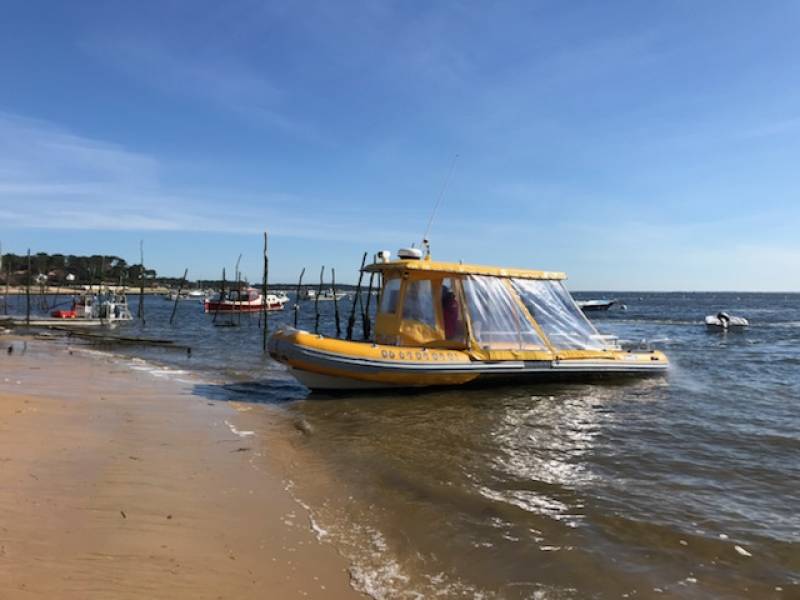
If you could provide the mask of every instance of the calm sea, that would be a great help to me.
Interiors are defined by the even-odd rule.
[[[310,509],[317,534],[349,558],[354,586],[380,598],[478,597],[489,598],[800,598],[800,294],[703,293],[600,293],[576,297],[616,297],[627,307],[591,316],[600,330],[633,341],[648,339],[669,355],[673,365],[667,377],[602,384],[550,384],[329,398],[310,396],[279,365],[262,356],[258,316],[234,318],[234,326],[214,326],[198,302],[180,302],[175,327],[167,325],[172,304],[156,297],[146,299],[146,326],[129,325],[118,332],[169,338],[191,346],[192,353],[124,347],[115,351],[202,374],[215,384],[197,387],[198,396],[265,404],[271,417],[269,434],[291,440],[290,489]],[[722,310],[749,318],[752,326],[745,332],[709,333],[701,322],[704,316]],[[321,303],[323,332],[334,333],[333,302]],[[303,304],[300,326],[313,327],[313,303]],[[272,328],[293,318],[289,309],[268,319]],[[342,302],[343,329],[350,303]]]

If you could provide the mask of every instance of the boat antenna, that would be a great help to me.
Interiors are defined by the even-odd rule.
[[[444,181],[442,188],[434,206],[430,217],[421,243],[426,250],[426,256],[430,256],[430,246],[428,236],[439,206],[444,196],[453,173],[459,155],[455,154],[451,163],[450,168]]]

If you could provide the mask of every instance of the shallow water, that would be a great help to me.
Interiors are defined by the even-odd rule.
[[[312,510],[316,527],[350,559],[355,585],[377,597],[615,598],[620,597],[799,597],[800,588],[800,294],[689,293],[661,294],[601,294],[577,297],[618,297],[628,308],[591,315],[601,331],[629,340],[651,339],[669,355],[673,366],[667,377],[602,384],[552,384],[328,398],[310,396],[277,364],[261,355],[258,317],[243,315],[240,327],[215,327],[198,303],[181,302],[176,328],[167,324],[172,304],[157,298],[147,298],[147,326],[129,325],[119,332],[173,338],[194,348],[190,358],[178,351],[122,348],[125,353],[200,372],[220,384],[197,391],[201,395],[271,404],[284,419],[287,431],[300,424],[305,434],[292,436],[295,450],[292,492]],[[708,333],[702,323],[703,316],[723,310],[750,318],[752,327],[744,332]],[[333,303],[321,303],[323,331],[333,333]],[[313,327],[313,306],[304,304],[300,326]],[[270,328],[293,318],[289,310],[270,317]]]

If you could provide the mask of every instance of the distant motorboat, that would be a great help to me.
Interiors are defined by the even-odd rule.
[[[48,317],[34,317],[30,318],[21,316],[0,317],[0,322],[9,325],[41,327],[88,327],[97,326],[114,327],[119,322],[131,321],[132,317],[124,294],[116,293],[102,293],[100,294],[84,294],[74,297],[70,308],[53,310]]]
[[[705,317],[705,323],[707,327],[712,330],[718,330],[741,329],[749,326],[749,321],[743,317],[731,316],[724,312],[720,312],[715,315],[709,315]]]
[[[581,300],[575,301],[578,307],[585,312],[592,311],[606,311],[618,301],[615,300]]]
[[[258,312],[263,310],[272,311],[282,310],[289,298],[284,294],[280,296],[273,294],[267,294],[266,299],[257,289],[249,288],[245,290],[230,290],[215,296],[204,301],[204,312],[208,313],[225,312]]]
[[[173,290],[163,296],[165,300],[175,301],[176,299],[183,300],[196,300],[203,301],[206,296],[206,292],[203,290],[191,289],[193,290],[182,290],[179,295],[177,290]]]
[[[312,290],[308,290],[312,292],[308,299],[317,299],[320,301],[326,301],[339,300],[343,298],[348,296],[348,294],[344,292],[335,292],[330,288],[317,294]]]

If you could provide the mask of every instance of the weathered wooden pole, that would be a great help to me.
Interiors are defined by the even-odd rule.
[[[360,293],[362,279],[367,256],[367,252],[364,252],[361,263],[358,282],[356,290],[356,294],[353,300],[351,311],[348,321],[347,332],[347,340],[352,340],[352,336],[355,323],[355,313]]]
[[[174,303],[173,308],[169,322],[171,326],[172,325],[176,314],[178,303],[180,299],[180,295],[186,282],[188,274],[188,268],[186,268],[182,279],[179,285],[178,289]]]
[[[263,266],[263,288],[262,293],[263,299],[262,304],[263,316],[262,351],[266,352],[267,348],[268,334],[268,272],[269,268],[268,249],[268,234],[265,230],[264,235]]]
[[[320,319],[319,306],[319,297],[322,292],[324,271],[324,264],[321,269],[320,275],[319,286],[318,291],[315,297],[315,333],[319,334],[319,323]]]
[[[294,327],[297,328],[298,324],[298,316],[300,308],[300,299],[302,283],[303,278],[305,271],[305,267],[303,267],[300,275],[296,291],[296,295],[294,309]]]
[[[239,267],[242,256],[241,252],[238,256],[235,266],[235,276],[237,289],[236,290],[236,299],[234,302],[234,308],[237,313],[238,319],[237,325],[241,325],[241,274],[239,270]],[[230,324],[234,323],[233,322],[233,316],[231,316]]]
[[[31,311],[30,300],[31,272],[31,255],[29,247],[27,253],[27,268],[26,291],[26,325],[30,325],[30,315]]]
[[[138,318],[142,319],[142,325],[146,324],[145,316],[144,299],[145,269],[143,255],[143,240],[140,240],[140,286],[139,303],[137,313]]]
[[[10,290],[11,268],[10,259],[6,265],[6,286],[4,305],[4,314],[8,315],[8,307]],[[16,307],[16,301],[15,304]]]
[[[226,272],[223,266],[222,273],[222,278],[220,290],[218,300],[212,321],[215,325],[219,311],[219,310],[225,296],[225,288]]]
[[[366,306],[364,311],[365,319],[363,323],[363,337],[364,341],[369,341],[371,334],[371,319],[369,314],[375,274],[373,271],[370,275],[367,294]]]
[[[341,335],[340,318],[338,303],[338,299],[336,293],[335,269],[332,267],[332,291],[334,298],[335,319],[336,327],[336,336],[338,339]]]

